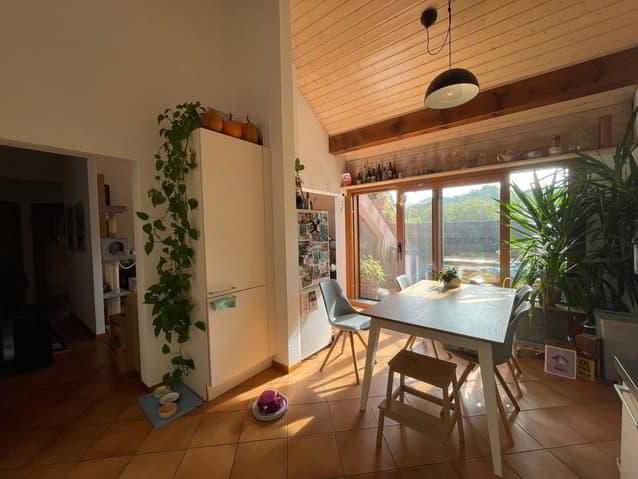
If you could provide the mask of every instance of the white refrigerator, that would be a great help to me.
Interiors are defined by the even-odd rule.
[[[198,166],[192,176],[192,190],[199,203],[193,221],[201,234],[200,240],[195,243],[195,270],[193,276],[193,317],[202,319],[207,324],[207,330],[191,341],[192,356],[197,355],[195,372],[187,381],[201,396],[211,400],[269,366],[272,359],[266,265],[266,246],[264,175],[264,163],[269,152],[264,147],[201,128],[193,135],[192,142],[197,155]]]

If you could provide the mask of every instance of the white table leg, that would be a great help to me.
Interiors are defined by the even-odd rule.
[[[502,461],[499,426],[499,418],[497,406],[497,391],[494,376],[494,367],[492,349],[491,345],[482,341],[478,346],[479,359],[485,402],[493,468],[495,475],[502,478]]]
[[[373,372],[375,358],[379,337],[380,329],[377,318],[372,318],[369,334],[364,377],[362,388],[361,403],[360,407],[362,411],[366,408]]]

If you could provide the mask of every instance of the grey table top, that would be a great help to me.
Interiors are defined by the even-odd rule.
[[[471,339],[495,343],[504,343],[515,293],[514,289],[495,287],[486,287],[464,284],[456,289],[443,291],[438,282],[430,281],[421,281],[400,292],[390,295],[378,303],[361,312],[361,314],[385,320],[403,323],[445,333],[467,337]]]

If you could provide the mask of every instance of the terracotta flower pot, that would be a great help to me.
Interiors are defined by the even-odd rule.
[[[207,128],[214,131],[222,132],[224,127],[224,121],[220,113],[215,110],[211,109],[205,112],[203,116],[203,125]]]

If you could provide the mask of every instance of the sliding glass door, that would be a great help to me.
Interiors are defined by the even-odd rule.
[[[433,192],[430,188],[426,190],[410,191],[404,193],[403,198],[404,238],[403,270],[410,278],[412,282],[430,278],[433,270],[433,244],[432,240],[433,230]]]
[[[391,293],[397,291],[396,277],[402,269],[398,262],[400,255],[400,244],[398,239],[397,216],[397,191],[393,190],[358,195],[358,253],[359,295],[360,299],[378,300]]]
[[[472,279],[493,283],[500,283],[500,217],[498,201],[500,197],[500,182],[494,182],[442,188],[442,232],[443,268],[455,267],[460,278],[465,281]]]

